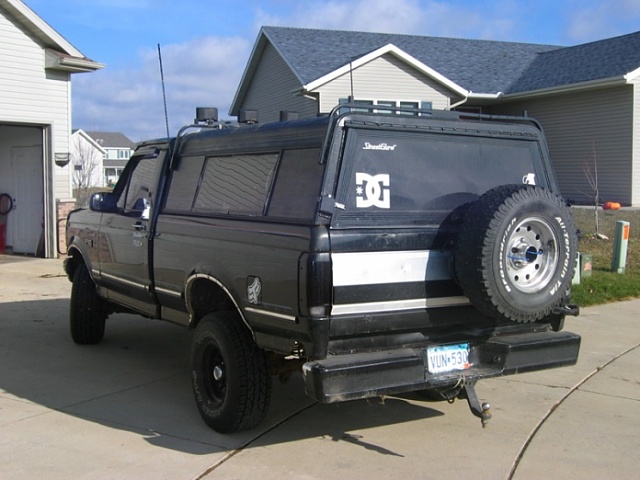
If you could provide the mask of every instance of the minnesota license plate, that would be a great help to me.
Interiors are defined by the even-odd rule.
[[[469,344],[463,344],[428,347],[427,349],[428,371],[433,374],[469,369],[470,365],[469,360]]]

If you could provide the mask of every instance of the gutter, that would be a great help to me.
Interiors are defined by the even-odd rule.
[[[630,83],[633,80],[635,71],[629,74],[612,77],[559,86],[549,87],[530,91],[504,94],[503,98],[506,100],[523,99],[554,94],[568,93],[600,88],[625,85]]]
[[[105,65],[94,61],[85,57],[83,58],[70,56],[48,48],[45,51],[45,68],[67,71],[73,73],[92,72],[104,68]]]

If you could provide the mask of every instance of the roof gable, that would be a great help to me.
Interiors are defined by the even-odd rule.
[[[103,64],[95,62],[84,55],[20,0],[0,0],[0,8],[4,9],[9,15],[42,43],[47,59],[46,67],[74,72],[81,72],[94,71],[103,68]]]
[[[85,141],[89,143],[93,148],[97,150],[104,155],[105,151],[104,148],[99,144],[90,136],[82,129],[78,129],[73,131],[71,137],[72,139],[76,138],[80,139],[81,137]]]
[[[473,40],[377,33],[321,30],[278,27],[263,27],[262,33],[277,49],[286,60],[303,86],[391,43],[414,59],[466,90],[477,93],[496,93],[504,90],[515,81],[536,57],[539,53],[561,48],[557,46],[480,40]]]
[[[514,96],[542,90],[556,90],[591,82],[598,84],[615,81],[624,82],[640,76],[640,32],[572,47],[565,47],[550,45],[445,38],[349,31],[338,31],[281,27],[262,27],[232,104],[231,115],[236,114],[250,86],[252,76],[260,62],[260,58],[267,44],[273,46],[298,80],[301,90],[310,91],[371,60],[386,53],[390,53],[456,92],[465,96],[496,98],[504,94]]]
[[[123,134],[119,132],[86,131],[86,134],[89,136],[98,144],[103,148],[128,148],[133,149],[136,144]]]
[[[386,54],[390,54],[400,59],[418,71],[438,81],[460,95],[465,96],[470,93],[459,85],[456,84],[444,76],[392,44],[388,44],[356,59],[302,87],[307,91],[312,91],[346,73]]]

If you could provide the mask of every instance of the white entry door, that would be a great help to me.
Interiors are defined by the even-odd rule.
[[[10,212],[8,220],[11,224],[11,239],[7,239],[7,244],[12,244],[14,253],[35,254],[44,229],[43,168],[42,148],[37,146],[31,147],[13,147],[11,151],[11,159],[14,176],[14,209]]]

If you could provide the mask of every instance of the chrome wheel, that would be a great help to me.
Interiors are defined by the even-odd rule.
[[[553,277],[558,267],[558,246],[559,240],[550,224],[542,218],[532,217],[524,220],[517,225],[506,242],[506,273],[513,287],[525,293],[534,293],[546,288]]]

